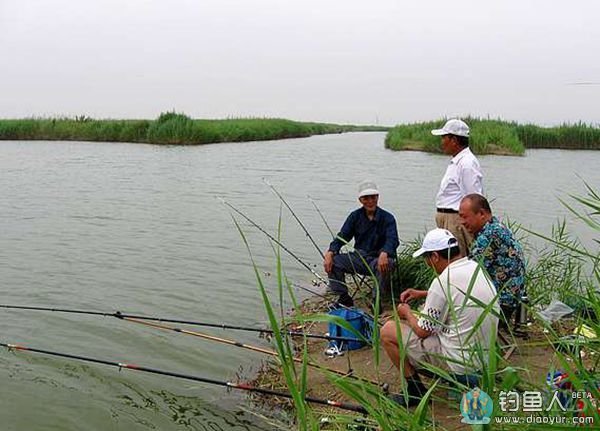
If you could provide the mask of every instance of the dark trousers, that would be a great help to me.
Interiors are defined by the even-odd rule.
[[[329,286],[331,291],[339,296],[338,302],[343,305],[348,306],[353,306],[353,300],[349,294],[345,280],[346,274],[374,275],[377,281],[377,285],[379,289],[380,297],[388,286],[390,281],[390,276],[394,267],[394,260],[390,258],[390,270],[384,274],[380,273],[377,267],[378,257],[361,257],[358,252],[353,252],[334,255],[332,272],[328,274],[329,278]],[[375,301],[377,291],[374,288],[372,293],[373,297],[373,301]]]

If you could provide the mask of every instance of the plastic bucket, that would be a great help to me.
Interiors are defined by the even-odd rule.
[[[368,340],[372,338],[373,324],[372,319],[361,311],[354,308],[342,308],[340,309],[332,310],[329,315],[340,317],[349,323],[351,327],[364,336]],[[341,350],[354,350],[362,348],[366,343],[362,341],[352,341],[332,340],[329,345],[335,345]],[[330,322],[328,329],[331,336],[337,337],[358,338],[356,334],[340,326]]]

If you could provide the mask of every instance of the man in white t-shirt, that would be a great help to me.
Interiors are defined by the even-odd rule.
[[[469,139],[470,129],[466,123],[458,119],[451,119],[446,122],[442,129],[431,130],[432,135],[441,136],[441,147],[444,153],[453,156],[441,181],[439,190],[436,199],[436,223],[437,227],[450,230],[458,240],[460,250],[463,256],[468,255],[469,246],[473,239],[472,234],[462,226],[458,213],[460,203],[462,198],[469,194],[475,193],[483,195],[483,187],[482,182],[483,176],[479,162],[469,147]]]
[[[437,228],[427,233],[423,241],[422,247],[414,253],[413,257],[423,256],[427,264],[435,270],[438,275],[432,282],[427,292],[408,288],[400,296],[401,303],[397,307],[402,344],[398,344],[398,336],[394,319],[390,319],[381,330],[382,345],[393,363],[398,369],[402,364],[409,399],[405,400],[403,396],[398,396],[394,399],[402,405],[411,406],[417,404],[426,391],[417,371],[425,363],[449,370],[456,375],[470,374],[481,369],[480,357],[487,359],[492,337],[497,332],[498,320],[498,308],[495,288],[478,263],[460,255],[457,239],[448,230]],[[426,302],[422,311],[417,316],[406,302],[424,298]],[[488,311],[482,322],[478,322],[484,310],[490,303],[494,303],[492,313]]]

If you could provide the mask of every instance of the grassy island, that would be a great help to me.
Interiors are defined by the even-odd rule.
[[[168,112],[162,114],[155,120],[98,120],[85,116],[72,118],[0,120],[0,140],[46,140],[124,142],[162,144],[203,144],[225,142],[255,141],[303,137],[314,135],[339,133],[357,131],[388,131],[388,127],[343,125],[324,123],[298,122],[284,119],[227,119],[219,120],[193,119],[184,114]]]
[[[470,145],[476,154],[524,155],[525,149],[532,148],[577,149],[600,150],[600,128],[583,123],[573,124],[566,124],[556,127],[542,127],[530,124],[521,124],[499,120],[471,118],[464,119],[471,128],[471,134]],[[394,126],[388,133],[385,142],[385,147],[394,150],[415,150],[431,152],[441,152],[439,137],[431,135],[430,131],[437,128],[441,128],[445,120],[426,122]]]

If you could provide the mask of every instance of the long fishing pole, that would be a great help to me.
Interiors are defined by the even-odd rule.
[[[175,323],[187,322],[170,319],[165,319],[125,314],[118,312],[112,313],[78,310],[25,306],[16,306],[0,304],[0,308],[17,309],[82,314],[87,314],[110,317],[115,317],[122,320],[140,324],[160,329],[194,336],[208,340],[217,342],[273,356],[279,356],[276,351],[244,343],[237,341],[203,333],[151,322],[155,321]],[[378,382],[353,375],[351,369],[347,372],[342,371],[322,366],[309,360],[306,365],[316,368],[322,369],[338,375],[368,382],[377,385],[381,385]],[[326,338],[337,339],[344,341],[367,341],[349,337],[335,337],[321,336]],[[302,358],[292,358],[295,362],[302,363]]]
[[[189,380],[235,389],[292,399],[294,398],[290,393],[257,387],[246,384],[220,380],[168,371],[132,364],[123,363],[83,356],[29,347],[21,345],[0,342],[0,346],[6,347],[10,350],[33,352],[46,355],[100,364],[119,368],[119,370],[126,369]],[[343,402],[306,396],[304,400],[311,403],[330,406],[345,410],[366,414],[367,410],[363,406]]]
[[[308,196],[308,197],[324,224],[330,233],[334,240],[336,236],[333,231],[330,227],[321,211],[320,210],[316,203],[312,198],[313,197]]]
[[[272,241],[278,245],[291,256],[314,275],[323,283],[327,286],[329,286],[329,282],[326,280],[319,274],[315,271],[307,264],[303,261],[294,253],[259,225],[238,209],[234,206],[225,200],[224,198],[220,197],[222,203],[230,208],[245,219],[252,225],[265,235]],[[296,284],[293,285],[301,288],[306,291],[326,299],[326,297],[311,290]],[[338,304],[339,307],[346,309],[351,309],[351,307],[348,307],[342,304]]]
[[[311,235],[306,227],[295,213],[291,207],[284,198],[275,187],[264,178],[263,177],[263,182],[271,188],[271,189],[281,201],[288,209],[293,217],[298,223],[301,228],[317,250],[323,260],[326,257]],[[309,195],[309,198],[329,231],[333,238],[335,238],[335,236],[317,205]],[[356,277],[356,273],[352,273],[352,278],[356,286],[358,286],[359,282]],[[355,293],[351,296],[353,300],[359,289],[356,289]],[[327,299],[324,295],[318,295],[326,299]],[[314,294],[316,293],[306,289],[308,291]]]
[[[263,177],[263,182],[271,188],[271,189],[287,208],[291,214],[298,223],[309,239],[317,250],[321,257],[324,258],[324,254],[311,235],[305,226],[287,202],[275,187],[264,178]]]
[[[280,355],[276,351],[242,343],[234,340],[214,336],[194,331],[187,330],[166,325],[130,318],[124,318],[124,320],[163,330],[175,332],[193,336],[245,349],[277,357]],[[316,368],[328,371],[341,376],[363,381],[371,383],[378,386],[381,384],[378,382],[353,375],[351,370],[347,372],[325,367],[311,361],[306,361],[307,365]],[[292,357],[293,362],[303,363],[303,358]]]
[[[245,331],[266,334],[273,334],[275,331],[268,329],[255,328],[224,324],[175,319],[151,316],[122,313],[120,311],[112,312],[106,312],[59,308],[0,304],[0,308],[11,309],[56,312],[71,314],[77,314],[113,317],[120,319],[128,318],[162,322],[182,324],[223,329]],[[334,340],[350,342],[355,341],[362,341],[358,339],[350,337],[343,337],[306,333],[299,331],[291,331],[280,331],[292,337],[303,337],[328,340]]]
[[[328,285],[328,281],[326,280],[309,265],[306,263],[277,239],[263,228],[234,206],[222,198],[219,198],[223,204],[227,206],[242,217],[252,225],[265,235],[272,241],[279,246],[298,262],[309,271],[322,282],[326,285]]]

